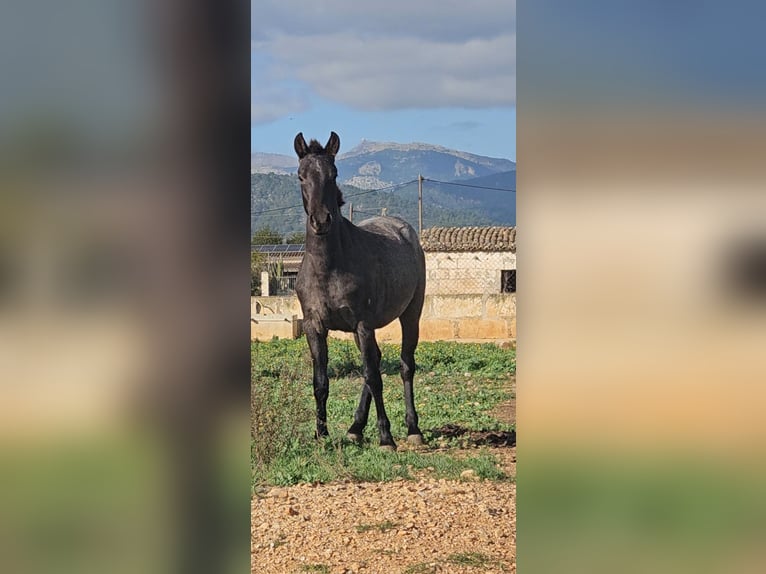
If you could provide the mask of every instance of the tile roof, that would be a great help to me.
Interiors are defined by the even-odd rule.
[[[505,251],[516,252],[515,240],[516,236],[516,227],[501,227],[435,227],[423,230],[421,237],[421,245],[425,251]]]

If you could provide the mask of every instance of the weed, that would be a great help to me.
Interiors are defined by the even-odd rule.
[[[254,466],[267,465],[281,453],[288,451],[290,447],[304,439],[301,427],[314,420],[313,410],[301,391],[301,385],[305,383],[305,370],[299,365],[291,368],[283,365],[278,376],[262,376],[252,381],[251,388],[251,454]]]
[[[435,574],[438,572],[436,563],[431,563],[421,562],[409,566],[404,570],[404,574]]]
[[[325,564],[306,564],[302,566],[301,570],[305,572],[312,572],[320,574],[330,574],[330,567]]]
[[[453,564],[466,566],[479,567],[484,567],[497,564],[498,562],[494,559],[480,552],[468,552],[464,553],[455,553],[447,557],[447,561]]]
[[[281,534],[271,542],[270,546],[273,550],[273,548],[277,548],[285,544],[286,544],[286,536],[285,534]]]
[[[387,520],[381,523],[373,524],[362,524],[356,525],[356,532],[361,533],[367,532],[373,530],[377,530],[382,533],[397,527],[399,524]]]

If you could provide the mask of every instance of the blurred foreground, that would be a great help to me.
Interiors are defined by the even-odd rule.
[[[233,572],[247,569],[249,488],[248,395],[247,273],[249,130],[249,8],[239,3],[136,3],[113,0],[99,3],[12,2],[3,6],[0,27],[3,58],[3,97],[0,106],[0,548],[0,572]]]
[[[766,566],[763,542],[766,531],[766,423],[766,203],[765,124],[766,80],[753,48],[764,43],[755,23],[761,15],[709,3],[673,4],[594,2],[579,4],[545,1],[519,5],[519,199],[518,294],[519,572],[763,572]]]

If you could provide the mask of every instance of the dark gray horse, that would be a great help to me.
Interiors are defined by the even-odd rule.
[[[325,147],[315,140],[307,144],[301,132],[295,137],[294,147],[299,159],[298,171],[304,208],[307,214],[306,235],[306,251],[296,283],[296,290],[303,312],[303,326],[313,359],[313,386],[317,410],[316,437],[327,436],[326,405],[329,391],[327,335],[329,329],[351,332],[361,353],[365,383],[348,437],[360,443],[368,418],[371,400],[375,401],[381,448],[396,449],[383,401],[380,367],[381,354],[375,338],[375,330],[398,318],[402,328],[401,375],[404,385],[408,442],[421,445],[423,441],[414,404],[413,379],[415,370],[414,353],[418,343],[420,318],[424,299],[425,281],[425,259],[416,232],[409,224],[395,217],[377,217],[366,220],[356,226],[342,216],[340,209],[344,202],[336,181],[337,174],[335,160],[340,144],[338,135],[333,131]]]

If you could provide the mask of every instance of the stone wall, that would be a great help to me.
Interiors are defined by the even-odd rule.
[[[447,340],[493,341],[516,340],[516,293],[498,293],[462,294],[427,294],[420,325],[420,340],[426,341]],[[282,317],[296,316],[296,323],[299,330],[302,314],[297,297],[292,297],[252,297],[251,302],[251,325],[258,320],[258,339],[269,339],[273,336],[289,336],[286,325],[280,325],[280,332],[263,331],[269,324],[268,320],[263,320],[264,316],[275,315]],[[377,331],[378,340],[386,342],[401,342],[401,332],[398,320]],[[330,336],[351,339],[353,335],[332,331]],[[251,326],[251,335],[256,331]]]
[[[473,252],[425,252],[427,273],[426,294],[443,295],[480,294],[484,295],[499,294],[501,290],[501,271],[516,269],[516,253],[508,251],[492,252],[481,251]]]

